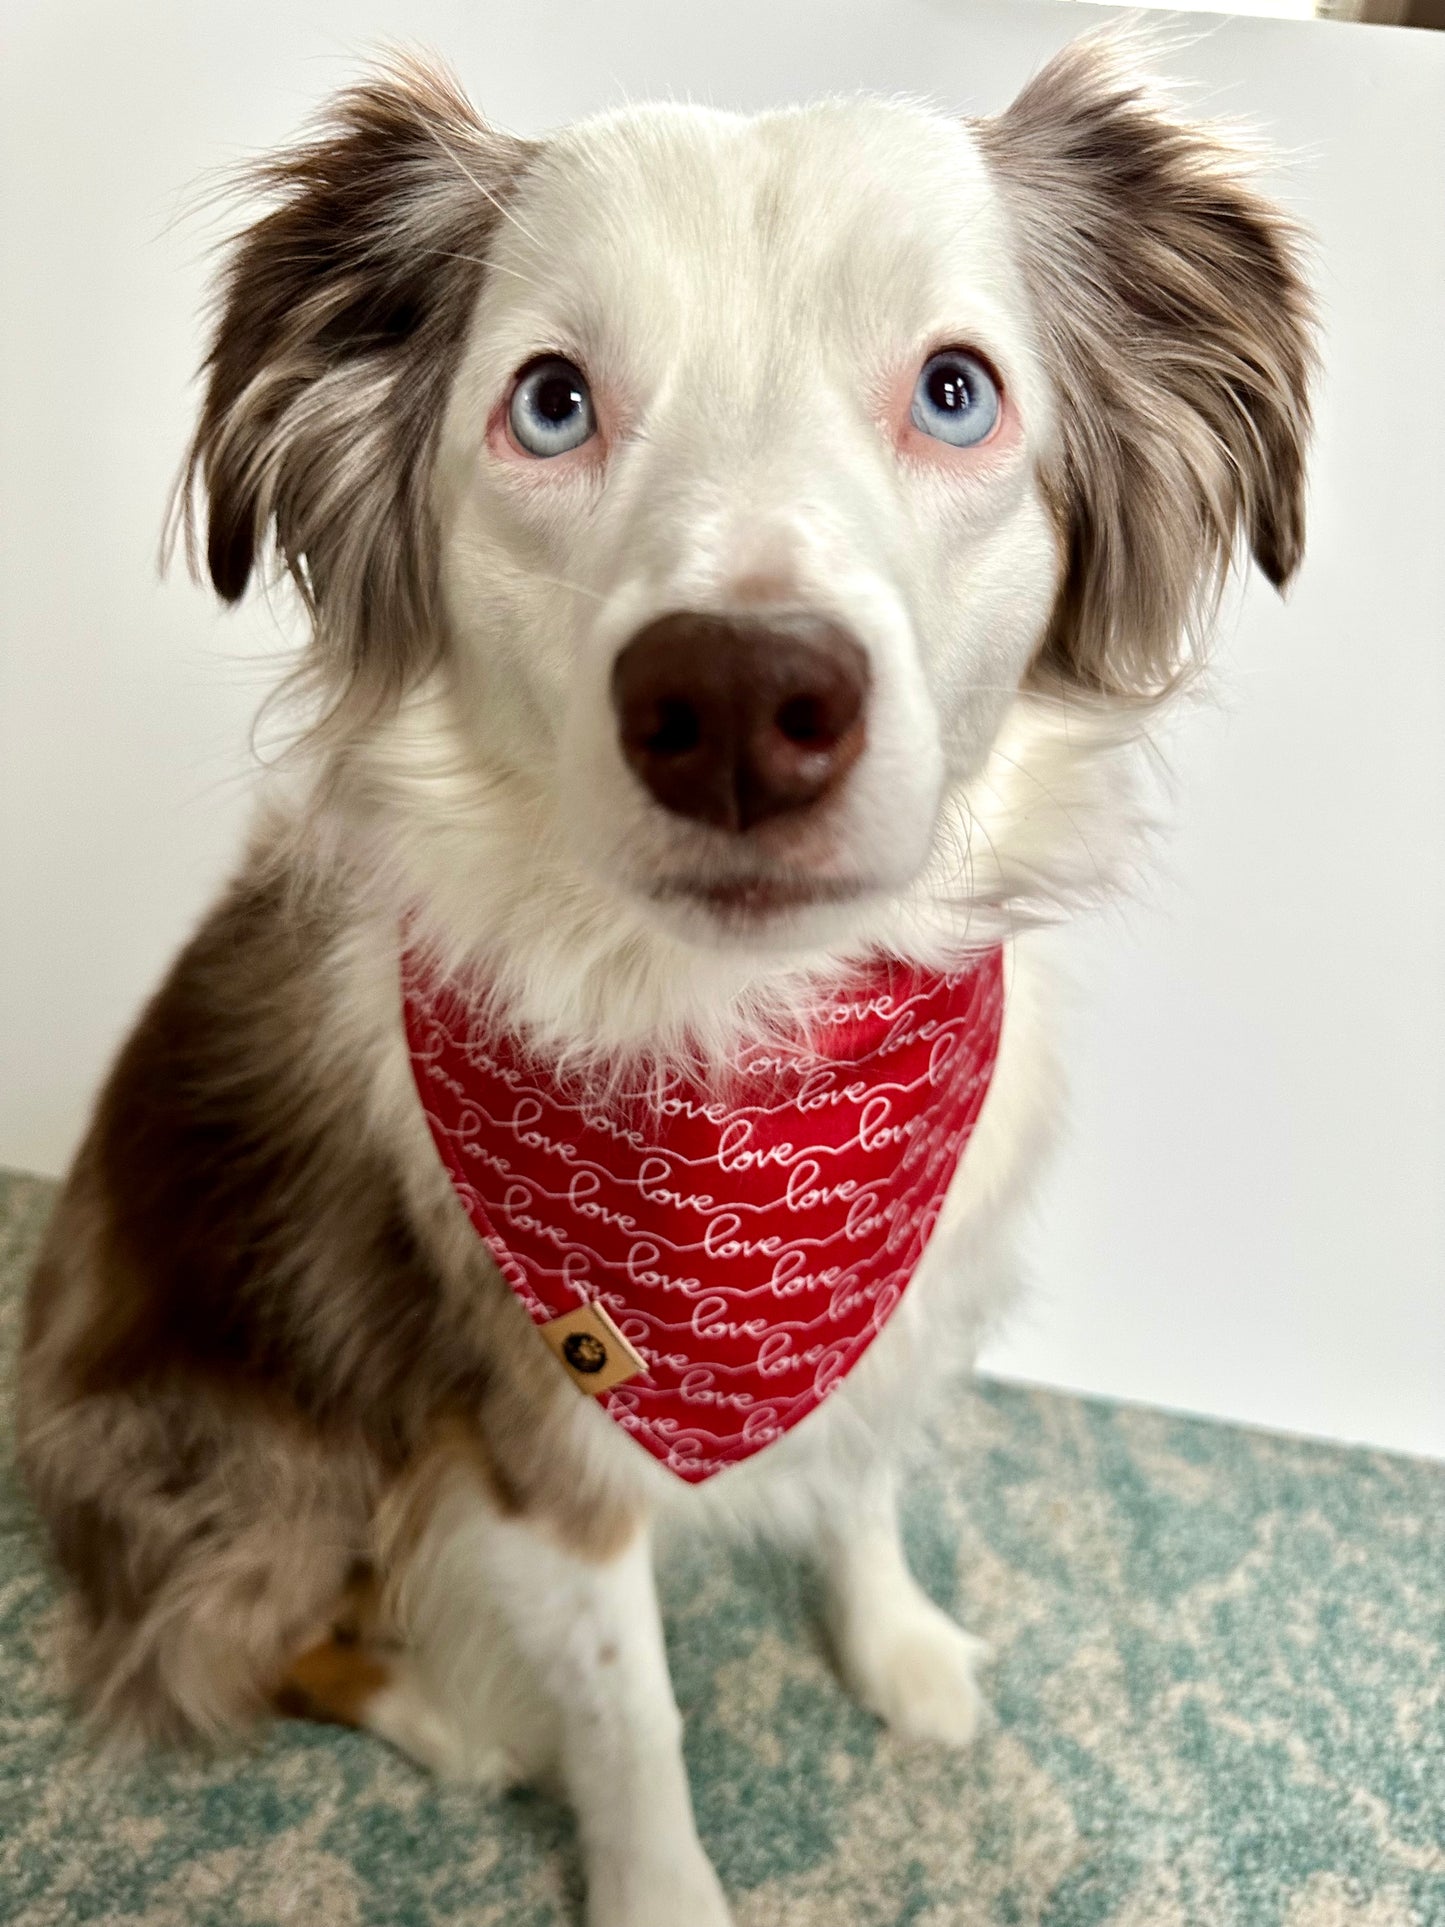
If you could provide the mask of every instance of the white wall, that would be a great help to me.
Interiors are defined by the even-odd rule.
[[[1226,706],[1175,731],[1181,825],[1153,898],[1073,939],[1082,960],[1074,1133],[1040,1208],[1032,1308],[991,1363],[1024,1376],[1322,1433],[1445,1454],[1445,1124],[1442,1096],[1445,533],[1445,223],[1445,38],[1336,25],[1215,21],[1165,64],[1201,82],[1204,107],[1258,118],[1295,158],[1278,185],[1320,233],[1329,337],[1311,557],[1288,607],[1253,589],[1227,655]],[[183,208],[204,173],[285,134],[367,43],[402,35],[446,50],[494,117],[527,131],[631,94],[680,93],[747,108],[836,88],[910,89],[973,109],[998,105],[1050,49],[1098,16],[1070,6],[906,0],[610,0],[314,4],[316,0],[133,0],[125,6],[70,3],[0,7],[3,457],[0,495],[0,1161],[54,1171],[65,1161],[106,1054],[226,866],[245,816],[248,720],[275,667],[278,639],[264,607],[223,619],[178,575],[159,585],[152,563],[166,490],[186,431],[208,225]]]

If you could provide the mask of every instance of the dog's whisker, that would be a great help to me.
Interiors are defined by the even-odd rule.
[[[995,745],[992,755],[1016,772],[1037,789],[1069,825],[1080,847],[1088,858],[1093,870],[1096,889],[1102,892],[1107,886],[1108,879],[1104,865],[1097,854],[1090,836],[1081,823],[1073,808],[1059,797],[1056,790],[1041,777],[1036,770],[1031,769]]]
[[[541,282],[510,266],[462,251],[435,247],[424,250],[430,258],[455,260],[479,268],[489,275],[502,274],[540,292],[544,292]]]
[[[418,123],[481,197],[490,205],[499,216],[515,228],[536,247],[541,248],[541,243],[507,204],[468,168],[437,127],[428,117],[418,114]]]
[[[989,893],[986,899],[990,907],[998,909],[1006,918],[1010,940],[1016,936],[1018,928],[1017,919],[1016,894],[1009,886],[1009,879],[1001,856],[989,830],[965,799],[965,805],[969,819],[969,844],[971,850],[973,833],[976,829],[988,847],[999,881],[999,891]],[[971,897],[971,902],[985,900]]]
[[[529,572],[530,580],[563,589],[603,605],[610,599],[604,594],[570,579],[556,575],[537,572]]]

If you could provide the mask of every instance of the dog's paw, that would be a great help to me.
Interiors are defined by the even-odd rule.
[[[392,1677],[367,1703],[361,1719],[366,1728],[445,1781],[466,1781],[476,1779],[461,1730],[435,1706],[418,1680],[403,1662],[393,1662]],[[488,1775],[482,1775],[483,1783],[491,1783]]]
[[[986,1706],[976,1680],[976,1670],[989,1653],[986,1644],[967,1633],[931,1602],[922,1602],[852,1642],[843,1657],[846,1677],[855,1695],[902,1739],[964,1747],[976,1738]]]
[[[715,1873],[699,1847],[696,1853],[663,1862],[642,1855],[627,1859],[609,1854],[596,1857],[588,1870],[587,1927],[732,1927],[732,1916]]]

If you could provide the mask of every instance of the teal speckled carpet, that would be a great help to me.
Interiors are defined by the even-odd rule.
[[[911,1548],[926,1585],[992,1644],[993,1725],[969,1756],[898,1747],[840,1693],[821,1653],[805,1578],[784,1561],[711,1549],[680,1555],[663,1574],[670,1644],[702,1834],[735,1901],[739,1927],[1445,1927],[1445,1469],[1082,1400],[991,1385],[962,1402],[911,1505]],[[281,1725],[251,1752],[216,1763],[164,1759],[123,1771],[88,1760],[40,1657],[51,1590],[10,1464],[7,1396],[0,1472],[0,1921],[27,1927],[86,1921],[171,1927],[567,1927],[579,1917],[576,1863],[566,1816],[536,1795],[491,1800],[435,1785],[374,1741],[333,1730]],[[51,1196],[39,1180],[0,1177],[0,1365],[8,1392],[20,1285]]]

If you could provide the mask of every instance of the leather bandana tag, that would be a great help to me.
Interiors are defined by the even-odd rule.
[[[585,1304],[542,1325],[540,1332],[580,1389],[597,1397],[647,1370],[646,1361],[628,1342],[599,1302]]]
[[[919,1263],[990,1086],[1003,1023],[1003,959],[997,949],[946,975],[879,960],[813,1014],[807,1039],[753,1049],[714,1089],[680,1076],[645,1095],[601,1095],[561,1078],[452,984],[431,981],[415,957],[403,958],[403,1007],[414,1079],[437,1151],[467,1215],[569,1376],[636,1440],[681,1478],[696,1483],[766,1447],[812,1411],[849,1373],[897,1306]]]

